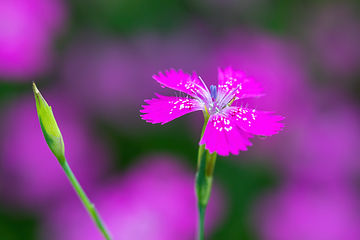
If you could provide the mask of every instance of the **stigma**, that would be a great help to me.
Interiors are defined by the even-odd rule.
[[[215,101],[217,97],[217,89],[215,85],[211,85],[210,88],[210,92],[211,96]]]

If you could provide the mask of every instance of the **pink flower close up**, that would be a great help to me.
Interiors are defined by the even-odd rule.
[[[164,124],[188,113],[200,110],[204,112],[205,119],[209,118],[206,127],[202,137],[199,143],[201,145],[205,144],[205,148],[211,153],[216,152],[220,155],[226,156],[230,153],[237,155],[240,150],[246,151],[248,146],[252,145],[249,139],[255,135],[268,136],[278,133],[283,128],[283,123],[278,122],[285,118],[273,114],[273,112],[261,111],[242,106],[230,106],[234,104],[237,105],[239,100],[250,97],[258,97],[263,96],[260,84],[255,82],[252,78],[247,77],[243,72],[234,70],[230,66],[224,70],[218,69],[218,86],[210,85],[210,91],[202,80],[195,72],[191,75],[183,72],[182,70],[176,71],[172,69],[164,74],[160,72],[158,76],[154,74],[153,78],[163,86],[179,91],[188,95],[181,97],[172,97],[156,94],[157,98],[144,101],[149,105],[142,105],[144,109],[140,110],[142,119],[154,124],[159,123]]]

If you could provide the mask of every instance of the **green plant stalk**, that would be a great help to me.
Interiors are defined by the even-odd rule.
[[[94,205],[90,201],[79,183],[76,178],[67,162],[65,157],[65,153],[64,142],[59,128],[57,124],[51,107],[50,107],[37,88],[33,81],[33,90],[35,98],[36,103],[36,107],[39,119],[41,128],[46,142],[54,155],[58,160],[75,191],[78,195],[85,208],[101,232],[107,240],[111,240],[111,237]]]
[[[72,171],[65,158],[58,158],[58,160],[64,171],[74,189],[81,201],[85,208],[86,209],[96,225],[105,238],[105,239],[110,240],[112,239],[111,235],[107,229],[104,223],[96,209],[93,203],[91,203],[89,199],[79,183]]]
[[[198,240],[203,240],[204,238],[204,232],[205,228],[204,230],[205,220],[205,215],[206,205],[205,207],[201,205],[198,205],[199,215],[199,221],[198,225],[199,223],[198,230]]]
[[[200,145],[198,153],[198,160],[197,171],[195,181],[195,192],[196,192],[199,217],[198,230],[198,240],[204,240],[205,220],[205,214],[207,205],[210,197],[212,185],[213,177],[213,173],[217,156],[216,152],[210,154],[208,150],[205,149],[205,145]],[[202,137],[204,133],[208,119],[209,118],[207,113],[204,113],[205,123],[202,131],[201,136]]]

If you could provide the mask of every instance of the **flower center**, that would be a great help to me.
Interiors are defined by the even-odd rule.
[[[217,100],[218,93],[217,88],[215,85],[211,85],[210,87],[210,91],[211,101],[207,103],[206,109],[207,113],[211,115],[215,113],[220,111],[221,109],[222,108],[218,105]]]
[[[220,93],[220,95],[218,95],[217,87],[215,85],[211,85],[210,88],[210,93],[211,101],[209,98],[207,103],[206,104],[206,112],[210,115],[212,115],[216,113],[221,111],[225,108],[231,106],[234,101],[236,100],[236,96],[234,94],[235,90],[237,90],[237,88],[232,90],[228,92],[224,95],[224,92]]]

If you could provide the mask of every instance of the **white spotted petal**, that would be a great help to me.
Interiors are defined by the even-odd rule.
[[[155,98],[148,100],[144,101],[149,105],[144,105],[141,107],[145,108],[139,111],[145,114],[142,115],[142,119],[154,124],[159,123],[164,124],[186,114],[194,111],[203,110],[204,106],[198,100],[187,97],[173,97],[163,96],[159,94],[155,95],[159,98]]]

